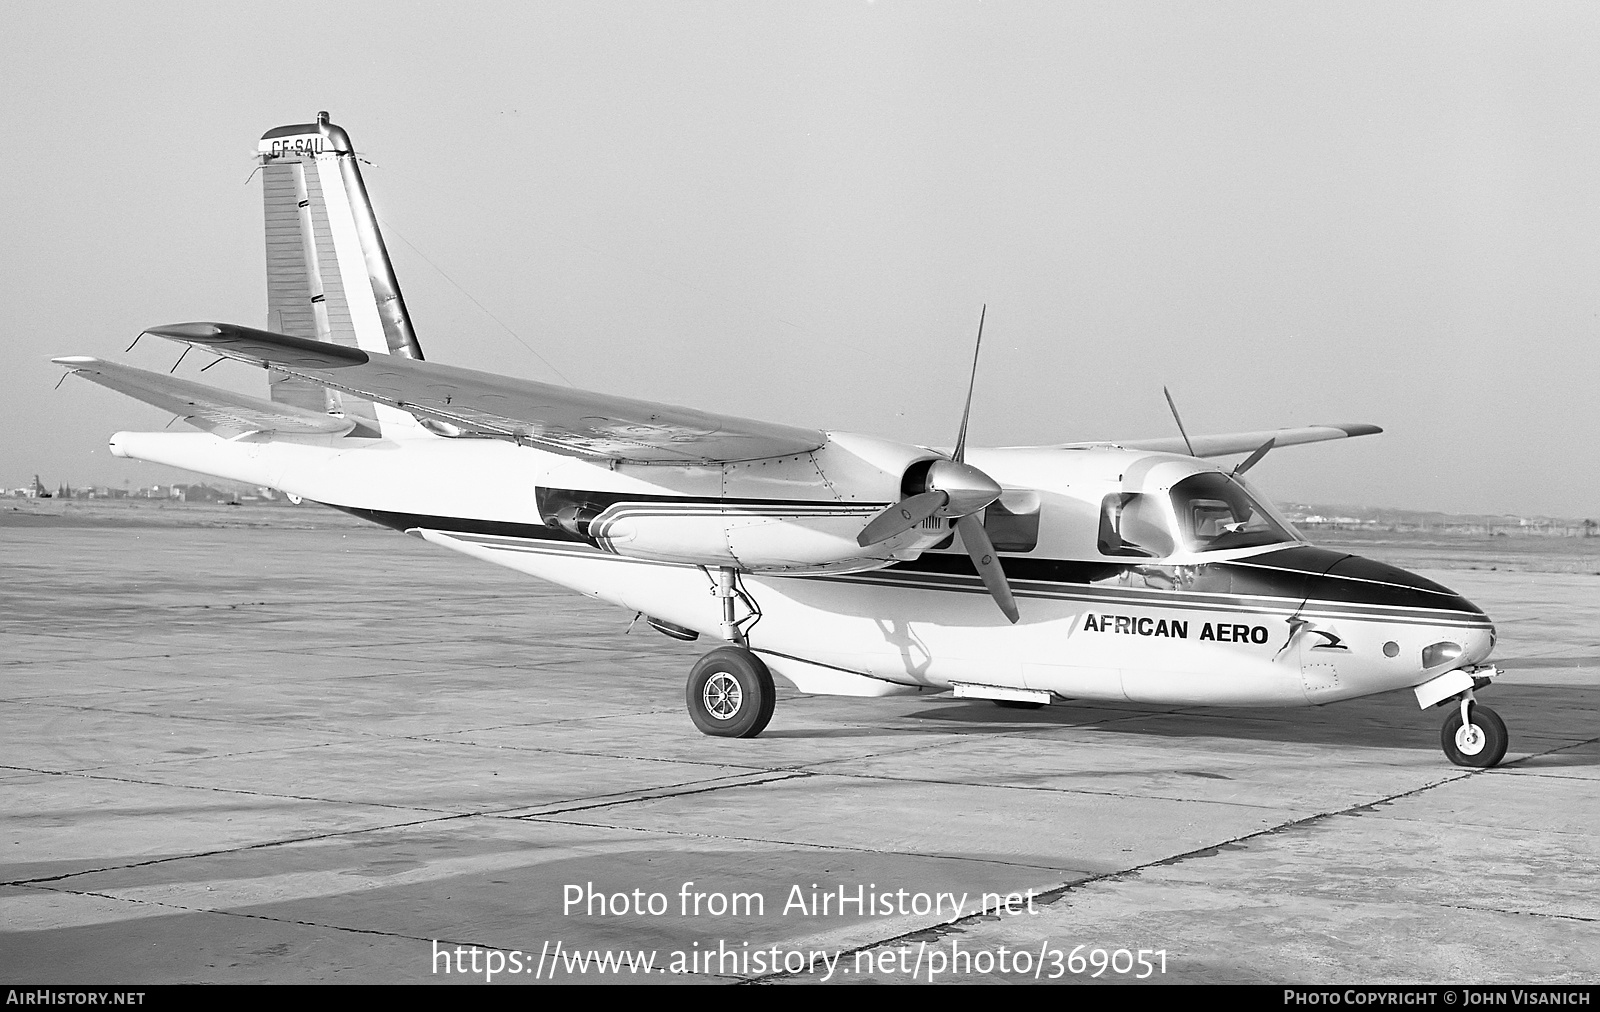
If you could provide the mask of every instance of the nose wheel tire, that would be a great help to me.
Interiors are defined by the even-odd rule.
[[[1458,706],[1444,722],[1441,732],[1441,746],[1446,756],[1456,765],[1473,768],[1491,768],[1502,760],[1508,748],[1508,736],[1504,723],[1495,711],[1475,703],[1470,706],[1470,722],[1464,723]]]
[[[771,719],[775,701],[775,688],[770,672],[762,661],[748,650],[731,646],[717,649],[701,658],[692,669],[685,691],[687,709],[697,728],[707,735],[726,737],[751,738],[760,734]]]

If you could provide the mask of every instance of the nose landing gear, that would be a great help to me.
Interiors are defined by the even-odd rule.
[[[1494,767],[1502,760],[1507,750],[1508,736],[1504,723],[1494,711],[1477,703],[1475,691],[1487,686],[1501,673],[1493,666],[1473,666],[1445,672],[1413,688],[1421,708],[1456,704],[1441,730],[1441,747],[1447,758],[1455,765],[1483,769]]]
[[[1502,720],[1495,711],[1470,699],[1463,699],[1460,705],[1445,722],[1441,730],[1441,746],[1446,756],[1454,764],[1465,767],[1486,769],[1497,765],[1505,755],[1508,745],[1508,733]]]

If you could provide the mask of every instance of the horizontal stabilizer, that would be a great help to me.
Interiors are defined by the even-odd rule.
[[[208,349],[214,353],[278,371],[345,393],[404,410],[452,434],[497,438],[577,457],[643,464],[710,464],[801,454],[820,448],[826,438],[821,431],[746,419],[596,393],[385,354],[221,323],[186,323],[147,329],[146,333]]]
[[[52,360],[86,379],[177,415],[196,427],[227,438],[254,432],[289,434],[341,435],[353,429],[353,423],[343,418],[230,392],[174,376],[156,373],[89,357],[64,357]]]
[[[1066,448],[1113,445],[1125,449],[1181,454],[1204,458],[1254,452],[1270,439],[1278,447],[1346,438],[1381,433],[1382,429],[1375,425],[1355,423],[1351,424],[1317,425],[1237,433],[1195,436],[1190,439],[1192,451],[1186,445],[1183,437],[1166,437],[1145,440],[1063,444]]]

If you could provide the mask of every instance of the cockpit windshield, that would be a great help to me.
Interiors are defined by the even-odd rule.
[[[1300,540],[1288,523],[1258,501],[1241,481],[1219,471],[1191,475],[1173,486],[1170,494],[1179,529],[1180,538],[1189,550],[1198,552],[1251,547]]]

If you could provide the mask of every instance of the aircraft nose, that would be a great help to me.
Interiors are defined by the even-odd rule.
[[[1329,575],[1338,577],[1367,603],[1392,607],[1439,610],[1480,617],[1484,616],[1483,610],[1456,592],[1429,579],[1395,566],[1351,554],[1340,560],[1328,571]]]
[[[1420,648],[1419,660],[1425,669],[1447,664],[1465,667],[1486,661],[1495,647],[1496,633],[1483,610],[1460,594],[1428,578],[1388,564],[1357,556],[1347,556],[1329,569],[1328,573],[1364,604],[1380,606],[1382,612],[1419,630],[1422,642],[1412,644],[1408,649]]]

